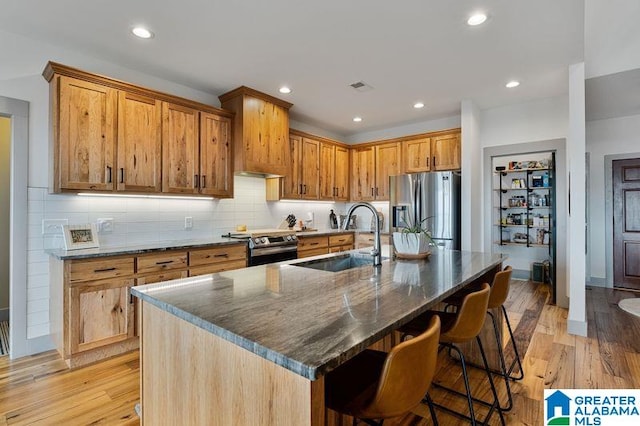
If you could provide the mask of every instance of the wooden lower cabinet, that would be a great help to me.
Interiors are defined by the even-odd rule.
[[[353,231],[348,233],[326,236],[298,236],[298,258],[304,258],[324,254],[350,250],[353,249],[354,237]]]
[[[374,244],[374,233],[370,232],[371,233],[363,232],[357,235],[355,242],[355,248],[358,249],[369,247],[372,247]],[[381,245],[386,245],[390,244],[391,236],[388,234],[381,234],[380,238],[381,240]]]
[[[107,256],[88,259],[76,259],[62,260],[52,257],[50,261],[51,290],[50,299],[51,332],[56,348],[71,369],[139,348],[137,317],[138,300],[130,295],[130,287],[135,286],[246,267],[247,251],[245,242],[231,245],[213,246],[188,250],[170,250],[138,255]]]

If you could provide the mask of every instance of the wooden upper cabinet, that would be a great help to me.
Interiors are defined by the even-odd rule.
[[[327,200],[337,200],[344,201],[348,200],[349,192],[349,150],[345,147],[329,143],[321,142],[320,147],[320,173],[319,177],[320,189],[320,199]]]
[[[191,194],[198,193],[200,179],[198,166],[199,146],[199,118],[197,110],[164,102],[162,108],[162,139],[163,165],[164,169],[162,191],[169,193],[187,193]]]
[[[319,195],[322,200],[332,200],[336,197],[335,174],[335,153],[336,145],[325,143],[321,143],[320,148],[319,181],[320,191]]]
[[[289,122],[288,111],[292,104],[271,96],[243,86],[219,97],[223,109],[236,113],[233,128],[235,172],[249,172],[271,174],[283,176],[287,175],[291,162],[289,142]]]
[[[302,190],[301,198],[305,199],[316,200],[319,198],[319,171],[320,149],[320,143],[316,140],[303,137],[302,142],[300,174],[301,178]]]
[[[404,142],[403,153],[403,169],[405,173],[411,173],[426,172],[430,171],[431,159],[431,138],[426,137],[412,140],[408,140]]]
[[[51,88],[54,149],[54,158],[52,184],[54,191],[67,190],[113,190],[114,174],[116,130],[117,90],[96,84],[63,76],[57,76],[52,82]]]
[[[369,147],[357,148],[352,149],[352,200],[357,201],[370,201],[375,200],[375,151],[374,147],[370,146]]]
[[[282,198],[289,199],[299,198],[302,192],[300,171],[302,144],[302,136],[291,134],[289,136],[288,146],[290,161],[290,166],[288,170],[284,175],[282,182]]]
[[[132,193],[203,194],[229,198],[233,194],[232,171],[232,113],[221,109],[55,63],[49,62],[42,74],[50,84],[52,159],[50,186],[53,192],[113,191]],[[199,141],[199,127],[202,126],[207,140]]]
[[[231,159],[231,119],[210,113],[200,112],[200,193],[215,196],[221,198],[233,197],[233,177]]]
[[[432,164],[431,169],[436,171],[449,170],[459,170],[461,167],[461,141],[460,132],[432,137],[431,151],[432,159]]]
[[[341,146],[335,146],[335,161],[334,184],[336,188],[336,194],[334,200],[345,201],[349,200],[349,149]]]
[[[162,177],[161,164],[161,138],[162,102],[153,98],[120,91],[118,98],[117,175],[117,191],[152,192],[157,193],[161,192]]]
[[[388,143],[375,146],[376,175],[375,198],[378,201],[389,201],[389,177],[401,174],[400,160],[401,158],[401,144],[397,142],[395,143]]]

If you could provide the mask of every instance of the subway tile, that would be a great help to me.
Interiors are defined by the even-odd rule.
[[[28,271],[29,277],[38,275],[42,275],[47,276],[49,271],[49,265],[48,261],[40,261],[42,262],[37,262],[29,263],[28,266]]]
[[[45,194],[48,190],[46,188],[32,187],[28,187],[27,190],[27,196],[28,200],[32,200],[43,201],[44,199]]]
[[[46,324],[42,324],[34,326],[27,327],[27,339],[31,339],[43,336],[49,335],[50,331],[50,327],[48,323]]]
[[[45,287],[41,287],[29,289],[28,287],[27,292],[27,301],[41,299],[48,299],[49,297],[49,287],[47,286]]]
[[[27,208],[30,213],[43,213],[44,211],[44,201],[40,200],[28,200],[27,204]]]
[[[27,326],[33,326],[45,324],[48,324],[49,320],[49,313],[48,309],[46,310],[37,312],[29,313],[27,315]]]
[[[46,311],[48,314],[49,308],[49,299],[38,299],[40,300],[36,300],[28,301],[27,306],[27,313],[29,314],[37,312],[41,312]]]
[[[45,204],[44,208],[45,212],[49,213],[53,212],[68,213],[82,212],[86,213],[88,210],[88,200],[81,197],[77,197],[66,200],[61,200],[57,199],[51,200],[45,200]]]

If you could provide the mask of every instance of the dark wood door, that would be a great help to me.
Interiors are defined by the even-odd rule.
[[[614,244],[614,287],[632,288],[640,290],[640,159],[631,159],[613,161],[613,188]]]

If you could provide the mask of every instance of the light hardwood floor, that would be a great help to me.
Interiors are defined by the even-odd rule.
[[[620,310],[617,306],[618,300],[629,297],[637,297],[637,293],[593,288],[587,289],[587,312],[589,323],[589,336],[585,338],[568,335],[566,331],[567,311],[548,304],[548,291],[546,286],[524,281],[513,281],[507,306],[520,351],[524,354],[525,380],[512,383],[515,407],[505,416],[509,425],[542,425],[543,388],[640,388],[640,320]],[[35,356],[9,361],[7,357],[0,358],[0,424],[52,424],[61,425],[105,424],[133,425],[140,424],[133,407],[139,399],[139,375],[138,352],[133,352],[97,364],[69,371],[54,351]],[[442,354],[436,381],[462,387],[458,368]],[[384,423],[391,425],[430,425],[431,421],[426,407],[418,407],[413,414]],[[435,400],[461,410],[465,408],[464,400],[434,390],[432,394]],[[479,370],[471,369],[471,386],[481,390],[480,396],[488,397],[487,381]],[[437,411],[441,425],[464,424],[460,420]],[[497,416],[493,415],[491,423],[498,424]],[[499,382],[500,392],[504,394],[504,386]]]

